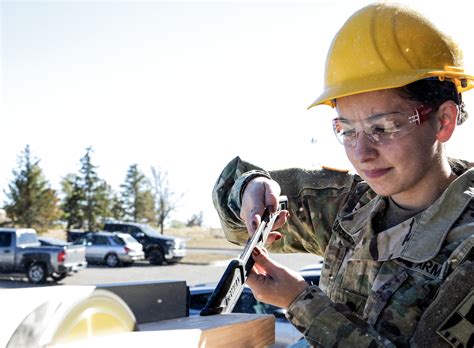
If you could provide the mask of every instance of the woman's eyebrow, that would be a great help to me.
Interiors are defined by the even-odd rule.
[[[367,118],[367,119],[361,121],[364,121],[380,117],[385,116],[391,114],[396,114],[401,112],[395,111],[388,111],[390,112],[385,112],[372,115]],[[340,121],[344,121],[353,123],[353,122],[342,115],[338,115],[338,116],[336,119]],[[358,122],[362,122],[360,121],[356,121],[356,123]]]
[[[385,112],[372,115],[367,118],[367,120],[374,119],[384,116],[392,114],[398,114],[401,112],[395,111],[391,111],[389,112]]]

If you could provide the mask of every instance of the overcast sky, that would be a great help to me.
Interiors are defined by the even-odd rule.
[[[140,2],[114,1],[1,1],[1,120],[0,205],[4,202],[6,190],[19,154],[29,143],[52,187],[59,190],[59,182],[67,173],[78,172],[86,147],[93,146],[92,161],[99,166],[99,175],[117,191],[124,180],[128,167],[135,162],[148,177],[152,166],[168,171],[171,189],[184,194],[180,207],[173,217],[185,221],[194,213],[204,212],[206,226],[218,226],[217,216],[212,207],[211,192],[216,178],[227,162],[237,155],[267,169],[275,169],[295,166],[315,168],[321,165],[349,168],[342,146],[337,143],[331,129],[332,109],[324,106],[306,111],[307,107],[322,91],[325,56],[333,35],[353,12],[372,1],[212,1],[208,2],[144,1]],[[413,7],[423,10],[430,18],[459,42],[464,51],[467,71],[474,75],[474,41],[470,35],[472,7],[468,1],[408,1]],[[450,155],[474,160],[473,122],[472,117],[459,130],[447,149]],[[474,114],[474,92],[467,92],[465,99],[468,109]]]

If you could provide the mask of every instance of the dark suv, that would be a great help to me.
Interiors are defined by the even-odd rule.
[[[156,230],[145,224],[122,222],[110,222],[104,224],[103,231],[127,233],[131,235],[143,245],[143,249],[145,253],[145,257],[149,260],[150,264],[156,265],[160,265],[164,263],[172,264],[176,263],[186,255],[185,241],[181,239],[173,236],[168,236],[162,235]]]

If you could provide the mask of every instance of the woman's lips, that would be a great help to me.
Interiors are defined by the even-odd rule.
[[[378,178],[384,175],[392,169],[390,168],[386,168],[382,169],[368,170],[363,170],[364,173],[366,177],[371,179]]]

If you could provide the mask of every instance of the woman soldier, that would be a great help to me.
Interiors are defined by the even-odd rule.
[[[326,169],[312,171],[295,169],[268,172],[236,158],[227,165],[216,183],[213,198],[228,240],[242,244],[254,232],[265,208],[274,211],[280,193],[289,197],[288,211],[281,212],[270,237],[272,251],[289,252],[309,252],[324,256],[324,265],[319,286],[310,286],[295,272],[272,261],[264,249],[255,249],[253,254],[256,264],[247,282],[258,299],[287,309],[287,318],[303,333],[310,344],[325,347],[342,346],[365,347],[388,346],[473,346],[473,296],[471,250],[474,244],[474,171],[468,162],[449,160],[443,146],[450,138],[457,124],[463,123],[467,116],[460,94],[474,86],[474,77],[464,73],[459,47],[418,13],[398,5],[381,3],[367,6],[351,16],[336,35],[327,56],[324,91],[310,107],[326,103],[336,109],[337,115],[333,122],[334,131],[358,175]]]

